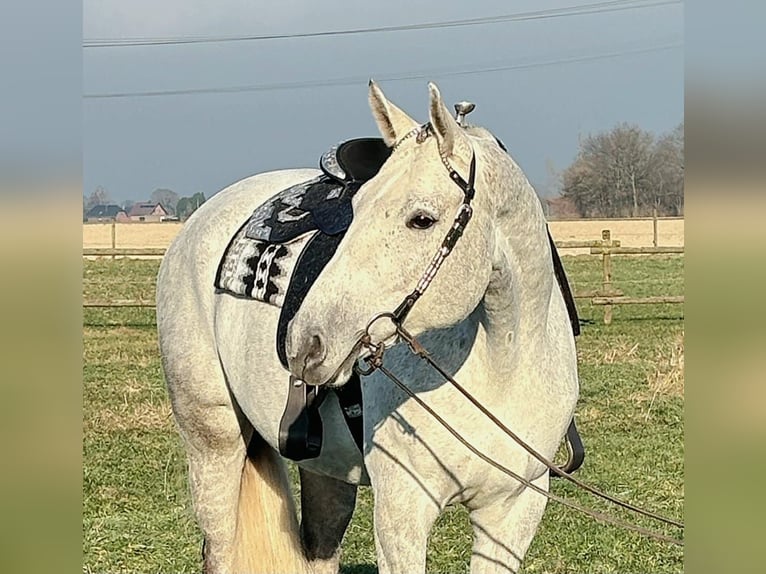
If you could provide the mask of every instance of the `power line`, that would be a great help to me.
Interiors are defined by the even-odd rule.
[[[536,68],[601,60],[675,49],[683,47],[682,42],[657,46],[595,55],[516,64],[498,64],[479,68],[461,69],[446,69],[416,72],[401,74],[377,75],[376,80],[389,82],[440,78]],[[346,77],[348,78],[325,79],[320,80],[211,88],[198,88],[148,91],[83,94],[85,99],[109,99],[211,94],[221,94],[270,91],[288,89],[299,89],[366,84],[368,77]]]
[[[354,35],[375,33],[450,28],[500,23],[536,20],[649,8],[677,4],[681,4],[683,0],[615,0],[568,7],[515,13],[485,17],[416,24],[301,33],[228,36],[190,36],[143,38],[118,38],[86,39],[83,43],[83,48],[126,47],[197,44],[306,38]]]

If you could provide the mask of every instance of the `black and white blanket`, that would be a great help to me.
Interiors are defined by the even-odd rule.
[[[346,141],[330,148],[320,159],[322,174],[311,180],[290,187],[278,193],[256,209],[230,241],[219,264],[214,284],[216,288],[233,294],[266,302],[282,308],[291,281],[299,277],[302,286],[291,290],[291,305],[296,308],[325,264],[331,257],[353,218],[351,198],[362,185],[376,174],[391,152],[381,138],[360,138]],[[304,249],[310,245],[309,257],[301,258]]]
[[[283,190],[258,207],[231,240],[221,259],[215,281],[215,287],[233,294],[266,302],[282,308],[286,291],[300,255],[307,244],[317,232],[335,235],[347,229],[352,215],[349,195],[345,187],[324,175]]]

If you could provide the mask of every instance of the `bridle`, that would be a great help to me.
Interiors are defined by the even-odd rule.
[[[365,369],[356,364],[355,369],[360,375],[369,375],[381,366],[385,346],[383,342],[373,343],[370,331],[373,324],[381,319],[389,319],[396,328],[398,337],[402,337],[404,321],[416,303],[431,284],[437,273],[458,242],[473,214],[471,203],[475,195],[476,157],[473,148],[471,148],[471,159],[469,163],[469,175],[467,181],[453,168],[445,154],[439,149],[440,160],[447,170],[450,178],[463,192],[463,199],[453,222],[436,253],[414,288],[392,312],[382,312],[374,315],[367,325],[364,334],[355,346],[354,351],[364,346],[371,353],[368,362],[369,368]],[[433,132],[432,123],[428,122],[412,129],[393,144],[392,153],[405,141],[414,137],[417,144],[423,143]],[[472,110],[473,106],[461,115],[460,103],[455,106],[458,111],[458,121],[461,126],[464,115]]]
[[[383,365],[385,346],[384,342],[373,343],[371,332],[372,325],[382,319],[389,319],[395,327],[397,337],[405,341],[412,352],[425,361],[487,417],[503,432],[551,471],[592,494],[626,509],[681,529],[685,528],[682,523],[643,509],[605,493],[567,473],[538,452],[517,435],[476,399],[432,358],[428,352],[403,326],[404,321],[416,303],[432,282],[445,260],[451,253],[464,231],[473,214],[471,203],[475,195],[476,159],[475,151],[471,147],[471,157],[467,182],[451,165],[440,149],[440,157],[449,174],[450,178],[463,192],[463,199],[453,223],[443,240],[441,245],[415,287],[392,312],[384,312],[374,315],[369,321],[355,348],[365,348],[370,354],[364,359],[369,366],[365,370],[357,364],[354,369],[361,375],[370,375],[377,369],[433,417],[460,442],[477,456],[495,468],[538,493],[569,507],[580,511],[600,521],[623,527],[658,540],[682,546],[682,540],[625,521],[605,513],[598,512],[551,493],[497,462],[474,447],[405,384]],[[415,128],[406,134],[392,146],[392,152],[406,140],[414,136],[417,143],[423,143],[433,131],[430,122]],[[459,125],[463,126],[461,120],[473,107],[462,113],[460,107],[463,103],[456,105]]]
[[[464,231],[473,214],[471,203],[475,194],[476,157],[472,148],[468,181],[464,179],[450,164],[445,154],[440,151],[440,157],[449,174],[450,178],[463,192],[463,200],[459,208],[453,224],[444,238],[440,247],[421,277],[413,291],[406,296],[393,312],[391,318],[396,325],[401,325],[417,301],[430,285],[445,260],[451,253]],[[406,134],[393,145],[392,152],[406,140],[414,136],[418,144],[423,142],[432,132],[433,128],[429,122],[412,130]]]

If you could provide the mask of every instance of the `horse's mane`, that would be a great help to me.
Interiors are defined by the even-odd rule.
[[[468,134],[478,138],[491,140],[495,140],[497,138],[489,130],[483,127],[474,125],[466,125],[464,129]]]

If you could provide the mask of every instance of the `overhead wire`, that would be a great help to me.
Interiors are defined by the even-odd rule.
[[[676,42],[652,47],[579,57],[563,58],[544,61],[510,64],[490,65],[465,69],[440,69],[398,74],[380,74],[375,76],[376,80],[390,82],[424,79],[432,79],[546,67],[560,65],[588,62],[676,49],[683,47],[683,43]],[[86,99],[110,99],[156,97],[188,95],[219,94],[272,91],[278,90],[316,88],[365,84],[370,78],[357,76],[342,78],[309,80],[292,82],[282,82],[224,87],[194,88],[159,90],[87,93],[82,96]]]
[[[613,0],[565,7],[505,14],[493,16],[413,24],[371,27],[311,32],[222,36],[190,36],[130,38],[93,38],[84,40],[82,48],[106,48],[219,43],[309,38],[423,30],[461,27],[523,21],[528,21],[648,8],[678,4],[682,4],[684,0]]]

